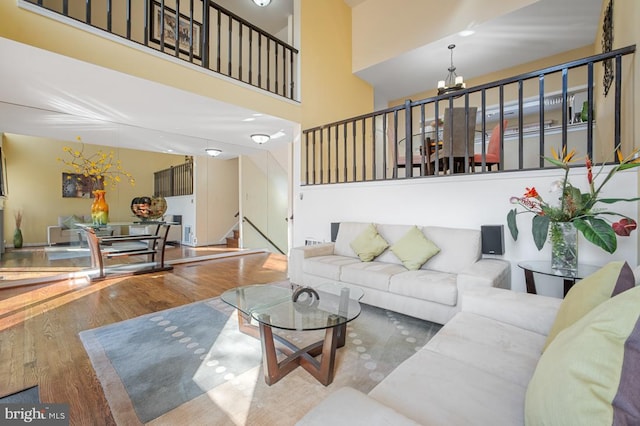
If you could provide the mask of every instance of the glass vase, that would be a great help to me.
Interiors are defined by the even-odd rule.
[[[552,222],[550,226],[550,235],[552,256],[551,261],[551,266],[553,270],[564,272],[576,272],[578,265],[578,243],[577,230],[572,222]]]
[[[92,205],[91,209],[92,225],[107,225],[108,222],[109,208],[105,198],[106,190],[96,190],[93,191],[95,198]]]

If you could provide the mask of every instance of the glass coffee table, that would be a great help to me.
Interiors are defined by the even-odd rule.
[[[300,365],[326,387],[333,381],[336,349],[345,345],[346,324],[359,316],[361,309],[359,302],[363,295],[362,291],[332,284],[327,284],[314,287],[288,287],[265,284],[241,286],[227,291],[220,296],[223,301],[237,309],[239,330],[261,340],[265,380],[268,385],[272,385]],[[301,348],[278,333],[274,333],[274,329],[297,331],[325,330],[323,339]],[[278,361],[277,352],[284,354],[285,358]]]

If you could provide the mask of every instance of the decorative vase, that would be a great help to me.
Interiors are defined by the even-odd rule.
[[[16,228],[14,232],[13,241],[14,248],[18,249],[23,247],[23,236],[20,228]]]
[[[573,272],[577,271],[578,261],[578,245],[577,230],[572,222],[552,222],[550,228],[550,234],[552,254],[551,265],[552,269],[564,272]]]
[[[95,198],[92,204],[91,212],[92,222],[93,225],[107,225],[108,222],[109,208],[105,198],[106,190],[96,190],[92,192],[94,193]]]

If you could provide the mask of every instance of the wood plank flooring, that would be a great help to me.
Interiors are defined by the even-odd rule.
[[[24,288],[0,289],[0,396],[4,396],[37,384],[40,388],[40,397],[43,402],[70,404],[70,425],[111,425],[115,423],[101,387],[78,335],[80,331],[217,296],[226,290],[241,285],[279,281],[287,278],[287,263],[285,255],[258,253],[175,265],[172,271],[108,279],[88,284],[85,280],[67,280]]]

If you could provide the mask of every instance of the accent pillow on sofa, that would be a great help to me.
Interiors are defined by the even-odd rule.
[[[571,424],[580,425],[640,425],[640,343],[640,287],[635,287],[600,304],[557,336],[542,355],[527,389],[525,403],[525,425]]]
[[[365,262],[369,262],[382,253],[389,245],[379,234],[377,230],[373,224],[369,224],[350,244],[351,247],[361,260]]]
[[[560,306],[558,313],[545,343],[543,352],[559,333],[576,322],[595,307],[614,296],[635,286],[635,279],[632,270],[626,262],[611,262],[589,276],[577,282],[570,290]]]
[[[418,270],[428,260],[441,251],[432,241],[428,240],[421,230],[417,226],[412,226],[409,231],[394,244],[389,248],[400,260],[407,269],[412,270]]]
[[[59,226],[60,226],[64,229],[71,229],[75,227],[75,224],[79,223],[83,223],[83,217],[78,216],[74,215],[69,215],[71,216],[60,216],[59,219]]]

